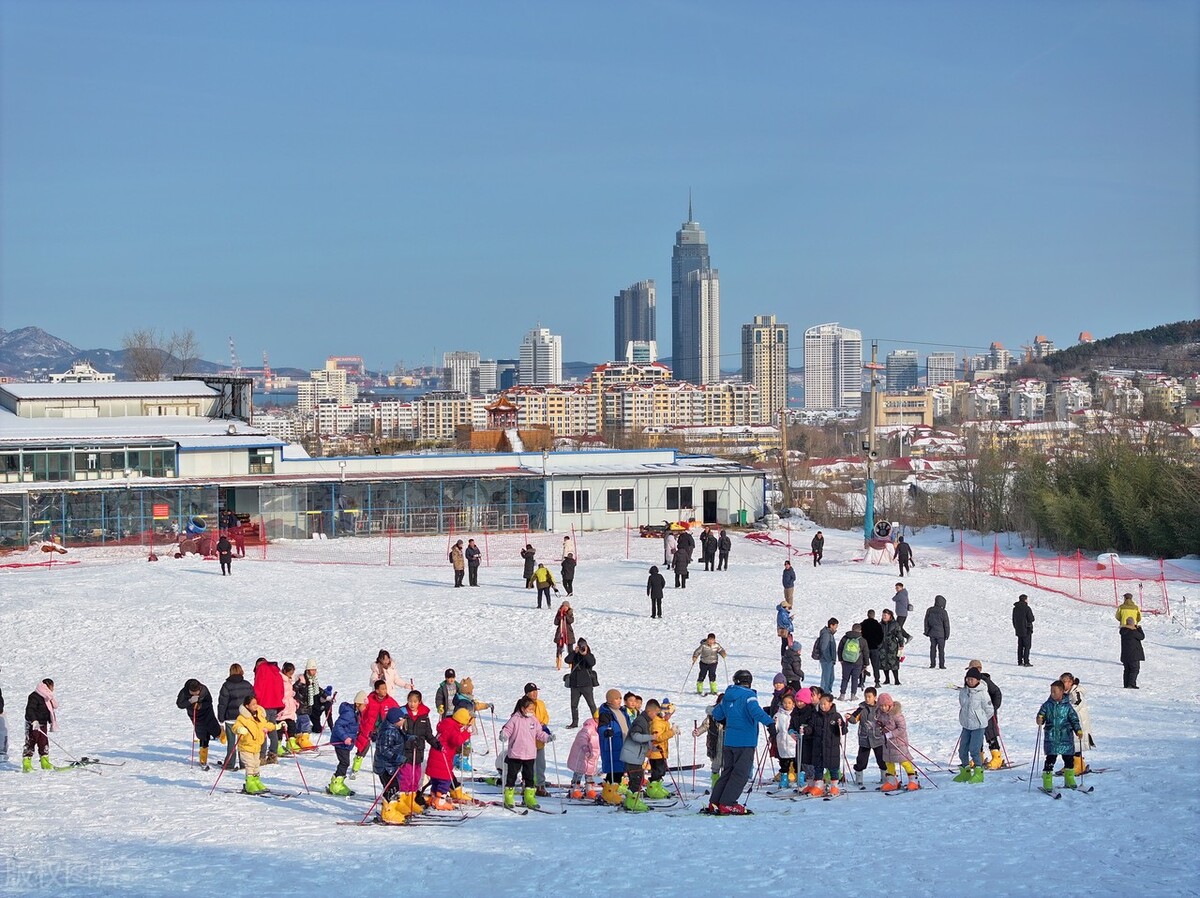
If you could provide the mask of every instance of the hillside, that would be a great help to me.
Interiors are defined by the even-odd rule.
[[[1083,374],[1094,369],[1111,367],[1161,369],[1168,373],[1182,374],[1200,370],[1200,318],[1112,336],[1089,343],[1082,343],[1054,353],[1044,359],[1044,363],[1057,375]]]

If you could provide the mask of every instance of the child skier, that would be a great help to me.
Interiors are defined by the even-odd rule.
[[[1070,672],[1065,672],[1059,677],[1064,686],[1064,695],[1075,710],[1080,723],[1079,729],[1083,732],[1074,760],[1074,768],[1076,775],[1083,775],[1091,770],[1086,763],[1084,756],[1085,751],[1095,747],[1090,725],[1090,716],[1085,694],[1079,680]]]
[[[209,771],[208,758],[209,746],[211,739],[220,737],[221,728],[217,721],[214,713],[212,696],[208,688],[194,678],[187,680],[177,696],[177,707],[187,712],[192,721],[194,732],[199,744],[199,766],[202,771]]]
[[[401,811],[406,814],[420,814],[425,801],[420,789],[424,773],[425,749],[426,744],[436,752],[441,746],[434,734],[429,717],[430,711],[423,703],[422,694],[416,690],[411,690],[408,694],[406,705],[401,710],[403,731],[405,736],[404,759],[398,777]]]
[[[620,759],[624,741],[628,733],[629,719],[622,704],[622,696],[618,689],[608,689],[605,704],[599,709],[597,720],[601,765],[605,780],[603,791],[605,803],[614,804],[619,803],[619,789],[624,769]]]
[[[718,642],[715,633],[709,633],[693,653],[692,662],[699,660],[699,672],[696,682],[696,693],[701,695],[703,681],[707,677],[709,684],[709,690],[714,696],[717,692],[717,668],[719,660],[726,657],[726,651]]]
[[[669,755],[670,741],[677,733],[669,721],[675,710],[669,699],[665,697],[660,706],[660,713],[651,719],[650,729],[651,743],[647,755],[650,766],[650,781],[645,793],[646,799],[659,800],[669,798],[671,793],[663,785],[663,779],[667,772]]]
[[[985,731],[994,713],[994,709],[986,688],[983,684],[981,672],[975,668],[969,668],[965,677],[965,687],[959,690],[959,721],[962,728],[959,745],[960,770],[953,781],[958,783],[969,782],[976,784],[984,782],[983,748]]]
[[[779,709],[774,716],[776,749],[779,761],[780,775],[779,782],[781,788],[795,787],[797,783],[797,763],[798,741],[796,732],[791,728],[791,719],[796,706],[795,697],[789,693],[783,697]]]
[[[462,788],[454,786],[453,759],[471,737],[472,714],[465,709],[458,709],[452,716],[439,721],[436,731],[436,739],[440,746],[430,752],[426,772],[430,780],[431,797],[429,805],[436,810],[450,810],[454,808],[453,800],[466,801],[469,797]]]
[[[879,710],[876,717],[876,724],[884,740],[883,757],[887,769],[881,791],[888,792],[900,789],[898,770],[903,769],[907,778],[906,788],[912,792],[920,788],[917,772],[911,760],[911,750],[909,745],[906,720],[902,712],[902,705],[885,692],[878,696]]]
[[[1057,680],[1050,685],[1050,697],[1041,706],[1036,717],[1037,724],[1044,729],[1044,745],[1045,759],[1042,777],[1042,788],[1049,793],[1053,788],[1053,771],[1056,760],[1060,755],[1063,761],[1064,785],[1072,790],[1077,787],[1074,764],[1075,739],[1082,736],[1079,718],[1075,710],[1066,698],[1062,682]]]
[[[259,705],[257,698],[252,694],[240,708],[234,727],[234,732],[237,738],[237,747],[241,764],[245,770],[245,782],[242,791],[248,794],[255,795],[270,791],[260,781],[259,774],[262,747],[267,738],[267,734],[276,728],[276,724],[268,720],[265,712]]]
[[[502,728],[500,737],[507,745],[506,753],[503,803],[506,808],[513,809],[515,805],[515,787],[518,774],[522,776],[523,802],[526,807],[533,809],[539,808],[536,798],[535,767],[539,742],[553,741],[554,737],[538,720],[534,714],[534,699],[525,694],[517,703],[512,715]]]
[[[459,681],[452,703],[453,712],[465,708],[474,719],[478,711],[487,710],[494,712],[494,704],[477,700],[474,693],[473,681],[470,677],[466,677]],[[457,770],[464,773],[472,773],[473,769],[471,758],[472,752],[471,742],[469,740],[455,756],[454,764]]]
[[[387,708],[376,738],[373,760],[373,769],[379,780],[383,791],[381,810],[381,818],[385,823],[399,824],[404,823],[406,818],[399,796],[398,774],[404,760],[406,735],[403,730],[404,720],[402,709],[397,705]]]
[[[853,770],[856,785],[863,788],[864,782],[863,774],[873,752],[883,781],[885,777],[885,763],[883,754],[884,738],[877,724],[878,709],[877,700],[877,690],[873,687],[867,687],[864,691],[864,699],[855,710],[847,715],[847,722],[857,724],[858,750]]]
[[[632,721],[622,747],[621,758],[628,781],[628,790],[623,805],[626,810],[640,812],[650,809],[641,798],[644,765],[652,738],[652,728],[654,720],[659,716],[660,705],[657,700],[651,699],[645,703],[645,710]]]
[[[45,677],[28,697],[25,711],[26,737],[23,751],[22,770],[29,773],[32,769],[32,758],[35,748],[39,753],[41,769],[51,769],[53,765],[49,758],[48,733],[57,731],[57,711],[58,705],[54,692],[54,681]]]
[[[821,696],[819,706],[805,735],[811,737],[813,744],[813,759],[814,779],[806,791],[812,797],[823,797],[825,793],[825,782],[829,783],[829,795],[836,797],[839,793],[841,741],[847,730],[846,724],[837,709],[831,694],[826,693]]]
[[[596,717],[588,717],[584,721],[573,743],[567,758],[567,767],[573,772],[569,794],[572,799],[596,799],[601,792],[596,784],[600,757],[600,742],[598,732],[598,722]]]
[[[355,742],[356,756],[353,763],[352,769],[355,774],[361,769],[363,758],[372,742],[377,742],[377,736],[385,724],[388,710],[399,709],[399,703],[389,695],[386,680],[381,679],[376,681],[373,691],[367,697],[365,705],[359,717],[359,724]]]
[[[352,749],[359,730],[360,719],[368,704],[368,694],[364,691],[359,691],[354,698],[353,703],[341,702],[338,716],[332,727],[330,739],[338,760],[337,768],[331,781],[325,790],[327,794],[338,796],[351,796],[355,793],[346,786],[344,779],[350,767]]]
[[[790,729],[798,735],[797,765],[799,769],[797,784],[802,788],[814,781],[813,761],[813,739],[805,738],[806,727],[812,724],[813,718],[818,710],[817,705],[821,691],[819,687],[808,687],[800,689],[795,698],[795,708],[791,717]]]
[[[447,668],[444,673],[444,680],[439,685],[435,695],[435,708],[441,719],[449,718],[454,712],[454,699],[458,691],[458,685],[456,679],[456,674],[453,668]]]

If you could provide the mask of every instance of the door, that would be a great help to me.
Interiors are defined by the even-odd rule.
[[[717,523],[717,502],[718,490],[703,490],[702,521],[705,524]]]

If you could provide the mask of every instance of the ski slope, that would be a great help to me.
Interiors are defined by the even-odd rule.
[[[1018,769],[993,773],[979,786],[953,784],[932,765],[923,765],[938,787],[892,798],[871,790],[834,801],[788,802],[751,793],[752,818],[721,819],[571,806],[566,816],[515,816],[494,808],[459,828],[346,827],[368,804],[320,795],[336,763],[330,750],[300,762],[313,796],[277,801],[209,791],[216,776],[189,766],[190,720],[173,702],[185,679],[196,675],[216,696],[232,661],[318,659],[319,679],[347,700],[367,685],[369,664],[383,646],[429,702],[446,666],[474,679],[478,698],[496,703],[498,728],[530,679],[540,684],[560,740],[551,746],[550,780],[567,779],[569,695],[554,667],[552,612],[534,608],[534,593],[523,588],[516,546],[494,542],[478,589],[453,589],[442,538],[395,541],[391,567],[376,540],[271,547],[270,560],[235,558],[232,577],[221,579],[216,562],[193,558],[150,562],[102,550],[71,552],[72,566],[0,571],[0,668],[10,734],[9,762],[0,768],[0,895],[250,894],[262,890],[348,895],[794,895],[810,893],[870,895],[1197,895],[1200,632],[1177,621],[1148,617],[1140,691],[1123,690],[1113,611],[955,568],[958,553],[943,530],[912,536],[918,566],[907,580],[914,607],[902,686],[887,689],[904,706],[913,747],[945,764],[958,736],[956,685],[968,660],[978,656],[1004,692],[1002,722],[1007,750]],[[779,658],[774,621],[784,551],[735,537],[729,572],[706,573],[695,563],[687,590],[667,589],[663,621],[649,620],[646,569],[662,560],[661,542],[627,538],[621,533],[577,534],[576,633],[593,645],[601,685],[677,701],[682,762],[705,759],[689,732],[709,701],[692,695],[691,651],[711,629],[730,652],[727,674],[748,667],[765,702]],[[809,683],[820,679],[807,649],[828,616],[848,624],[890,604],[896,570],[853,562],[862,545],[857,534],[826,531],[826,560],[818,570],[799,558],[795,628]],[[1053,679],[1068,669],[1087,689],[1097,748],[1087,758],[1110,772],[1089,778],[1096,792],[1051,801],[1025,786],[1037,732],[1033,718]],[[57,683],[61,746],[75,755],[99,756],[126,766],[20,774],[24,698],[47,675]],[[935,593],[946,595],[952,626],[945,671],[929,670],[920,622]],[[1009,612],[1018,592],[1029,592],[1036,618],[1031,668],[1017,668]],[[261,773],[272,789],[303,792],[298,766],[285,759]],[[555,574],[560,534],[530,538]],[[354,788],[372,793],[365,767]],[[240,777],[229,773],[220,787],[239,788]],[[324,563],[303,565],[310,547]],[[1189,589],[1175,585],[1173,603]]]

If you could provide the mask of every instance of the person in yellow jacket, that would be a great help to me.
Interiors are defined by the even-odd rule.
[[[650,732],[651,740],[647,755],[650,768],[649,782],[645,794],[646,799],[663,799],[671,797],[662,780],[667,773],[670,741],[677,733],[669,721],[675,710],[669,699],[664,698],[661,704],[660,715],[650,720]]]
[[[529,579],[529,584],[537,586],[537,594],[538,608],[542,608],[542,601],[544,596],[547,609],[552,609],[550,595],[551,589],[557,596],[559,592],[551,571],[540,562]]]
[[[240,760],[246,772],[243,791],[252,795],[259,794],[269,791],[262,783],[259,777],[260,761],[260,754],[268,733],[277,729],[276,724],[268,720],[265,712],[259,705],[257,698],[251,695],[241,707],[234,726]]]
[[[1128,617],[1133,617],[1135,626],[1140,626],[1141,620],[1141,613],[1140,609],[1134,600],[1132,593],[1125,593],[1123,597],[1124,601],[1116,610],[1115,617],[1122,626]]]
[[[540,691],[538,686],[533,682],[525,684],[524,695],[534,701],[532,713],[541,726],[545,734],[549,734],[550,715],[546,705],[540,698]],[[540,797],[547,797],[549,793],[545,785],[545,778],[546,764],[545,749],[546,741],[536,739],[537,753],[535,764],[535,771],[536,795]]]

